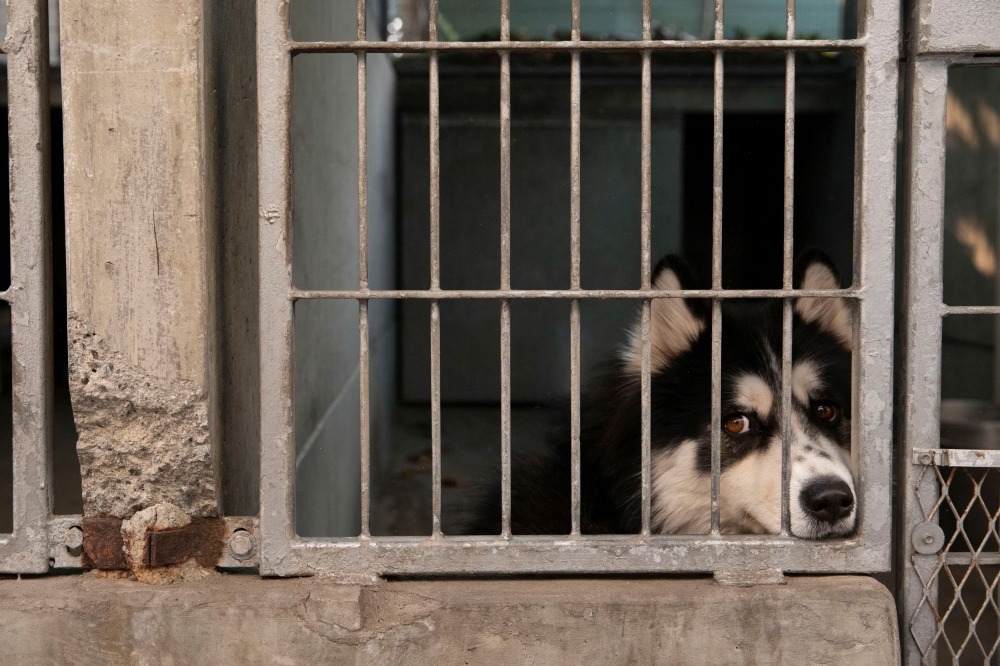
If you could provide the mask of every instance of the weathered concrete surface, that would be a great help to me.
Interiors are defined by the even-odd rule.
[[[723,587],[710,580],[578,580],[389,582],[370,587],[339,585],[314,579],[262,580],[254,576],[216,576],[195,583],[155,586],[91,576],[0,581],[0,639],[7,664],[306,664],[327,663],[431,665],[468,664],[765,664],[886,665],[899,663],[895,610],[889,591],[868,577],[792,578],[787,584],[744,588]]]
[[[188,514],[202,516],[217,513],[216,492],[212,462],[207,404],[204,391],[190,380],[158,378],[145,373],[71,312],[69,320],[69,375],[75,419],[80,436],[77,446],[81,468],[85,512],[89,515],[108,515],[126,518],[142,508],[163,502],[174,504]]]
[[[217,512],[216,457],[205,451],[218,445],[209,435],[209,383],[213,363],[214,233],[205,127],[204,4],[202,0],[120,1],[62,0],[61,8],[68,310],[75,323],[69,331],[75,369],[69,385],[78,420],[85,512],[127,516],[138,507],[168,500],[194,516]],[[81,355],[99,354],[100,372],[113,371],[98,387],[84,382]]]

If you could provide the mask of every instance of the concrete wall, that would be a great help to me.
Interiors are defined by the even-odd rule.
[[[199,581],[162,587],[94,578],[0,581],[0,619],[6,664],[49,664],[308,664],[325,663],[434,665],[485,664],[610,664],[754,664],[884,666],[899,663],[895,608],[888,590],[866,577],[792,578],[786,584],[741,588],[719,586],[711,580],[567,580],[398,582],[360,587],[308,579],[277,581],[245,576],[217,576]]]
[[[292,140],[293,167],[294,281],[298,288],[351,289],[358,288],[358,207],[357,60],[353,54],[299,56],[294,60]],[[299,534],[312,536],[357,535],[360,528],[359,363],[358,305],[356,301],[314,301],[297,303],[295,315],[296,483],[296,527]],[[369,278],[372,289],[394,287],[394,105],[395,75],[387,55],[371,55],[367,57]],[[371,303],[368,334],[371,358],[371,431],[373,471],[386,459],[394,383],[394,303]],[[331,3],[324,0],[299,0],[290,5],[291,32],[299,39],[350,38],[356,34],[356,9],[351,3]],[[370,31],[380,29],[369,14]]]

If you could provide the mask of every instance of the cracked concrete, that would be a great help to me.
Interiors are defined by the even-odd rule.
[[[135,367],[74,313],[69,314],[69,380],[75,419],[79,434],[77,447],[81,467],[84,507],[86,515],[106,515],[127,518],[139,510],[160,503],[171,503],[190,516],[211,516],[217,514],[217,493],[211,453],[207,396],[194,383],[186,380],[152,377]]]
[[[4,627],[5,663],[202,664],[305,664],[326,663],[434,665],[467,664],[712,664],[816,664],[885,665],[899,662],[895,607],[889,591],[869,577],[790,577],[786,584],[738,588],[720,586],[710,579],[592,580],[394,581],[367,586],[345,585],[319,579],[264,580],[254,576],[212,574],[202,581],[161,586],[92,576],[0,581],[0,626]]]

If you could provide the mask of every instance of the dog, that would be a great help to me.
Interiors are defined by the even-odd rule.
[[[851,467],[851,344],[853,337],[853,309],[843,298],[797,298],[793,308],[789,505],[791,535],[809,540],[850,536],[858,520],[855,483]],[[781,456],[782,444],[781,383],[782,309],[780,300],[725,299],[721,307],[721,434],[720,527],[723,534],[779,534],[781,526]],[[708,300],[671,298],[651,300],[651,531],[662,534],[707,534],[711,525],[711,306]],[[581,396],[581,531],[585,534],[635,534],[641,530],[641,335],[637,319],[618,357]],[[515,459],[511,475],[511,533],[562,535],[570,533],[571,451],[568,410],[563,408],[557,435],[549,439],[549,451]],[[800,256],[793,271],[795,289],[839,290],[841,278],[830,258],[815,249]],[[500,530],[500,487],[495,484],[481,499],[464,529],[464,534],[498,534]],[[653,277],[654,290],[696,289],[691,270],[683,259],[670,255],[657,262]]]

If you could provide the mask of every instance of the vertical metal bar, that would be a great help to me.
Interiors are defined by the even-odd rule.
[[[571,72],[571,213],[571,289],[577,290],[581,288],[580,271],[581,172],[580,155],[581,96],[580,65],[580,51],[572,51]],[[580,535],[581,492],[580,467],[580,428],[581,414],[580,385],[581,381],[580,344],[580,302],[575,298],[571,302],[571,434],[571,534]],[[572,0],[572,38],[575,43],[580,41],[580,0]]]
[[[439,539],[442,535],[441,530],[441,412],[440,401],[441,397],[440,376],[440,302],[434,299],[431,303],[431,322],[430,327],[431,349],[431,417],[432,453],[432,505],[433,515],[432,522],[433,528],[432,536]]]
[[[855,301],[852,398],[852,453],[859,497],[857,507],[858,533],[878,559],[881,570],[888,570],[891,562],[892,514],[892,476],[891,472],[892,410],[886,408],[893,396],[892,363],[871,360],[892,358],[894,324],[894,282],[890,270],[894,265],[897,113],[900,3],[896,0],[878,0],[859,3],[859,34],[866,35],[866,45],[861,55],[857,76],[855,148],[855,241],[856,251],[854,285],[863,291],[862,299]]]
[[[724,56],[722,49],[714,51],[713,140],[713,215],[712,238],[712,290],[722,290],[722,217],[723,193],[722,189],[723,171],[723,98]],[[712,320],[711,431],[711,533],[717,536],[720,532],[721,449],[721,299],[712,300]],[[715,40],[724,39],[723,25],[724,0],[716,0]]]
[[[642,55],[641,94],[641,288],[647,290],[651,288],[651,87],[651,52],[647,50]],[[645,536],[650,535],[651,497],[651,386],[650,347],[651,303],[647,298],[642,304],[641,341],[641,490],[642,496],[641,521],[641,533]],[[643,0],[642,13],[642,36],[645,41],[651,40],[651,0]]]
[[[440,159],[439,142],[440,120],[439,97],[439,63],[437,50],[430,53],[430,103],[429,114],[430,136],[430,200],[431,272],[430,281],[432,290],[440,290]],[[432,300],[431,305],[430,335],[431,339],[431,424],[432,446],[432,536],[439,539],[442,535],[441,528],[441,407],[440,370],[440,305],[438,300]],[[429,36],[431,41],[437,41],[438,0],[429,0]]]
[[[370,536],[370,421],[369,390],[370,378],[368,300],[363,298],[359,303],[359,338],[360,342],[359,359],[360,408],[361,517],[361,536],[366,538]]]
[[[501,303],[501,486],[502,515],[501,534],[504,538],[509,538],[511,531],[511,381],[510,373],[511,333],[510,300],[503,299]],[[510,205],[511,184],[510,145],[511,112],[510,105],[510,51],[502,51],[501,56],[501,98],[500,121],[501,165],[501,289],[511,289],[510,271],[511,216]],[[501,0],[501,40],[507,43],[510,39],[509,0]]]
[[[939,444],[939,420],[942,321],[939,308],[943,300],[942,274],[947,78],[949,63],[945,60],[914,57],[907,64],[906,88],[908,103],[906,178],[902,217],[908,224],[905,245],[907,273],[903,288],[900,328],[904,355],[900,396],[902,441],[899,457],[899,491],[902,507],[900,523],[897,584],[900,603],[901,637],[904,664],[938,663],[932,644],[939,624],[929,605],[938,602],[938,586],[936,581],[926,588],[922,581],[929,581],[937,565],[937,555],[920,555],[909,545],[912,528],[927,519],[923,508],[932,506],[940,491],[933,474],[920,474],[921,466],[911,464],[911,450],[915,448],[937,448]]]
[[[294,460],[295,450],[293,397],[293,304],[288,295],[291,284],[292,250],[291,246],[290,149],[291,61],[287,48],[288,38],[287,2],[282,0],[259,0],[257,4],[258,148],[260,367],[261,394],[260,415],[261,476],[260,515],[261,548],[260,569],[261,575],[287,575],[296,569],[290,546],[294,536]]]
[[[360,420],[361,503],[361,537],[370,537],[370,401],[368,300],[359,300],[359,330],[360,348],[359,352]],[[358,115],[358,159],[359,291],[368,290],[368,280],[367,175],[367,134],[366,51],[358,51],[357,56]],[[357,21],[357,35],[359,41],[366,41],[366,11],[365,0],[358,0]]]
[[[9,161],[12,266],[10,294],[12,351],[12,364],[21,371],[13,373],[13,532],[9,538],[0,538],[0,572],[42,573],[48,570],[47,523],[52,502],[51,467],[51,419],[53,368],[51,329],[51,226],[49,160],[49,76],[47,0],[10,2],[5,49],[8,55]]]
[[[793,286],[794,237],[794,138],[795,116],[795,51],[789,51],[785,53],[786,63],[784,141],[784,195],[783,290],[791,290]],[[782,440],[781,475],[781,534],[790,535],[790,489],[791,460],[790,453],[792,410],[792,352],[793,300],[786,297],[782,303],[782,359],[781,390]],[[795,22],[796,0],[786,0],[786,39],[791,40],[795,38]]]

